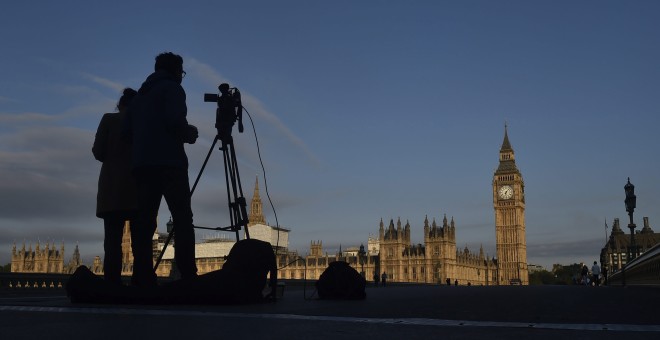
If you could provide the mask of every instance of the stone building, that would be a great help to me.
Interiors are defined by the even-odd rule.
[[[515,283],[528,284],[528,276],[525,233],[525,208],[524,185],[522,176],[515,163],[514,153],[505,127],[504,139],[500,150],[499,165],[494,174],[492,183],[497,255],[496,259],[484,255],[483,247],[477,252],[471,252],[467,247],[461,250],[457,249],[455,221],[452,217],[450,222],[444,215],[441,226],[425,217],[423,222],[424,244],[412,244],[410,222],[403,226],[400,219],[390,221],[387,227],[380,221],[378,237],[369,237],[363,252],[356,247],[332,254],[324,253],[322,241],[311,241],[309,252],[305,257],[288,249],[290,229],[270,226],[265,218],[257,179],[250,207],[248,228],[250,237],[272,243],[275,252],[278,268],[278,278],[317,280],[331,261],[345,261],[369,280],[385,272],[389,281],[442,284],[449,280],[452,284],[491,285]],[[63,260],[63,245],[59,253],[48,245],[45,253],[37,245],[37,251],[16,251],[15,246],[12,257],[12,272],[15,268],[27,271],[42,270],[64,271]],[[201,242],[196,244],[195,253],[199,274],[221,269],[227,255],[236,240],[222,237],[207,237]],[[122,244],[123,256],[122,275],[131,275],[133,261],[130,238],[130,225],[126,222]],[[174,240],[167,248],[157,270],[157,276],[176,276],[174,261]],[[156,261],[169,234],[157,232],[153,236],[153,254]],[[95,273],[102,274],[102,260],[97,256],[91,266]],[[76,247],[77,254],[67,268],[75,268],[82,263]],[[646,227],[642,234],[648,234]],[[168,233],[172,223],[170,219]]]
[[[65,249],[64,244],[60,245],[59,249],[53,244],[47,243],[43,248],[38,240],[33,251],[31,244],[26,251],[25,243],[18,251],[15,243],[12,248],[10,271],[14,273],[44,273],[63,274],[73,273],[78,266],[82,265],[82,262],[78,246],[76,245],[72,256],[68,263],[65,263]]]
[[[11,261],[11,272],[55,273],[62,273],[64,268],[64,244],[61,245],[59,249],[54,245],[51,246],[49,242],[42,249],[40,242],[37,243],[34,251],[31,244],[27,250],[24,242],[21,249],[17,250],[15,243],[12,248]]]
[[[380,265],[381,271],[387,273],[388,280],[395,282],[405,282],[445,284],[448,280],[452,283],[476,285],[486,285],[495,284],[497,269],[495,261],[485,256],[482,247],[478,254],[472,253],[466,248],[462,250],[457,250],[455,232],[456,227],[453,219],[448,223],[446,215],[443,219],[442,226],[438,226],[435,219],[429,224],[428,216],[424,221],[424,244],[413,245],[410,241],[411,227],[408,220],[403,228],[399,218],[394,227],[394,221],[390,220],[389,226],[385,228],[382,219],[379,226],[380,244]]]
[[[498,270],[498,284],[517,283],[527,285],[529,280],[527,265],[525,212],[525,200],[524,183],[521,173],[516,166],[514,152],[509,140],[506,125],[504,139],[499,154],[499,165],[494,174],[492,184],[495,215],[496,243]]]
[[[622,269],[629,260],[630,244],[630,234],[621,229],[619,219],[615,217],[612,229],[607,242],[601,251],[600,259],[601,265],[611,271],[612,273]],[[648,217],[643,217],[643,228],[636,231],[634,235],[636,248],[636,257],[642,254],[660,242],[660,233],[655,233],[650,226]]]
[[[517,283],[525,285],[529,282],[527,264],[525,228],[525,209],[524,182],[515,162],[514,151],[509,141],[507,129],[505,125],[504,137],[499,153],[499,165],[493,176],[492,183],[497,255],[496,259],[485,256],[482,247],[477,254],[466,248],[458,250],[456,244],[456,228],[453,216],[449,224],[445,215],[441,226],[437,225],[435,219],[429,224],[428,217],[424,218],[424,244],[412,245],[410,238],[411,228],[408,220],[403,227],[399,218],[396,223],[396,228],[392,219],[386,228],[381,218],[379,231],[380,247],[380,269],[388,274],[388,280],[402,282],[439,283],[448,282],[462,284],[492,285]]]

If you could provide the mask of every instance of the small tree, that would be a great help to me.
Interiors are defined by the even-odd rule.
[[[554,275],[550,272],[546,270],[540,270],[542,271],[537,271],[533,273],[529,274],[529,284],[532,285],[542,285],[555,284],[555,280]]]

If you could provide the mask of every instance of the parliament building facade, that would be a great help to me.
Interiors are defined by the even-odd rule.
[[[408,221],[403,226],[400,219],[390,221],[386,226],[381,218],[378,231],[378,238],[369,237],[367,248],[363,251],[354,246],[333,254],[324,253],[322,241],[311,241],[308,255],[302,256],[295,251],[288,251],[289,229],[269,226],[264,218],[257,180],[251,202],[248,226],[250,237],[270,242],[275,250],[278,264],[278,277],[284,279],[318,279],[331,261],[346,261],[369,280],[386,273],[388,281],[399,282],[474,285],[528,284],[528,276],[525,235],[525,207],[524,182],[515,162],[514,153],[505,127],[504,139],[499,154],[499,165],[493,176],[492,184],[497,258],[492,258],[485,255],[482,247],[478,252],[456,248],[456,225],[453,216],[449,222],[445,215],[440,225],[426,216],[423,221],[424,244],[411,244],[411,227]],[[82,263],[77,247],[69,264],[64,265],[64,245],[57,249],[48,245],[42,250],[38,244],[35,251],[22,249],[17,252],[15,244],[12,253],[12,272],[36,272],[69,273]],[[221,269],[226,255],[236,241],[224,238],[209,238],[196,245],[196,261],[200,274]],[[123,244],[123,275],[130,275],[132,271],[132,255],[128,221],[125,226]],[[167,247],[157,271],[158,276],[175,276],[173,261],[173,247]],[[153,240],[154,261],[163,248],[167,234],[155,232]],[[102,274],[102,259],[97,256],[89,267],[97,274]]]

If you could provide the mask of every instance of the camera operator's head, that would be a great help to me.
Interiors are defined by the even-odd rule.
[[[185,71],[183,71],[183,61],[182,57],[171,52],[162,53],[155,58],[156,62],[154,67],[156,71],[162,70],[170,73],[174,75],[178,79],[180,83],[185,75]]]
[[[223,95],[227,95],[229,92],[230,87],[229,86],[227,83],[221,83],[218,88],[221,94]]]

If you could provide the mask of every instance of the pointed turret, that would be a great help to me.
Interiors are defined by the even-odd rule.
[[[74,270],[78,267],[83,264],[79,250],[78,244],[77,243],[72,256],[72,257],[69,263],[69,268],[70,270]]]
[[[265,216],[264,218],[262,207],[263,207],[259,192],[258,177],[256,177],[255,182],[255,186],[253,196],[251,203],[250,210],[248,217],[248,226],[256,225],[257,224],[261,224],[266,225]]]
[[[619,219],[620,218],[615,218],[613,223],[612,232],[610,233],[610,237],[612,237],[614,235],[624,234],[623,230],[620,228]]]
[[[382,240],[384,236],[384,225],[382,217],[381,216],[379,227],[379,239]]]
[[[643,229],[639,232],[642,234],[654,234],[654,231],[650,228],[648,217],[643,217],[643,225],[644,223]]]
[[[407,241],[411,240],[410,239],[410,225],[408,220],[406,220],[406,223],[404,229],[404,239]]]
[[[391,240],[392,239],[396,239],[396,228],[395,230],[393,219],[390,219],[390,222],[384,236],[384,238]]]

